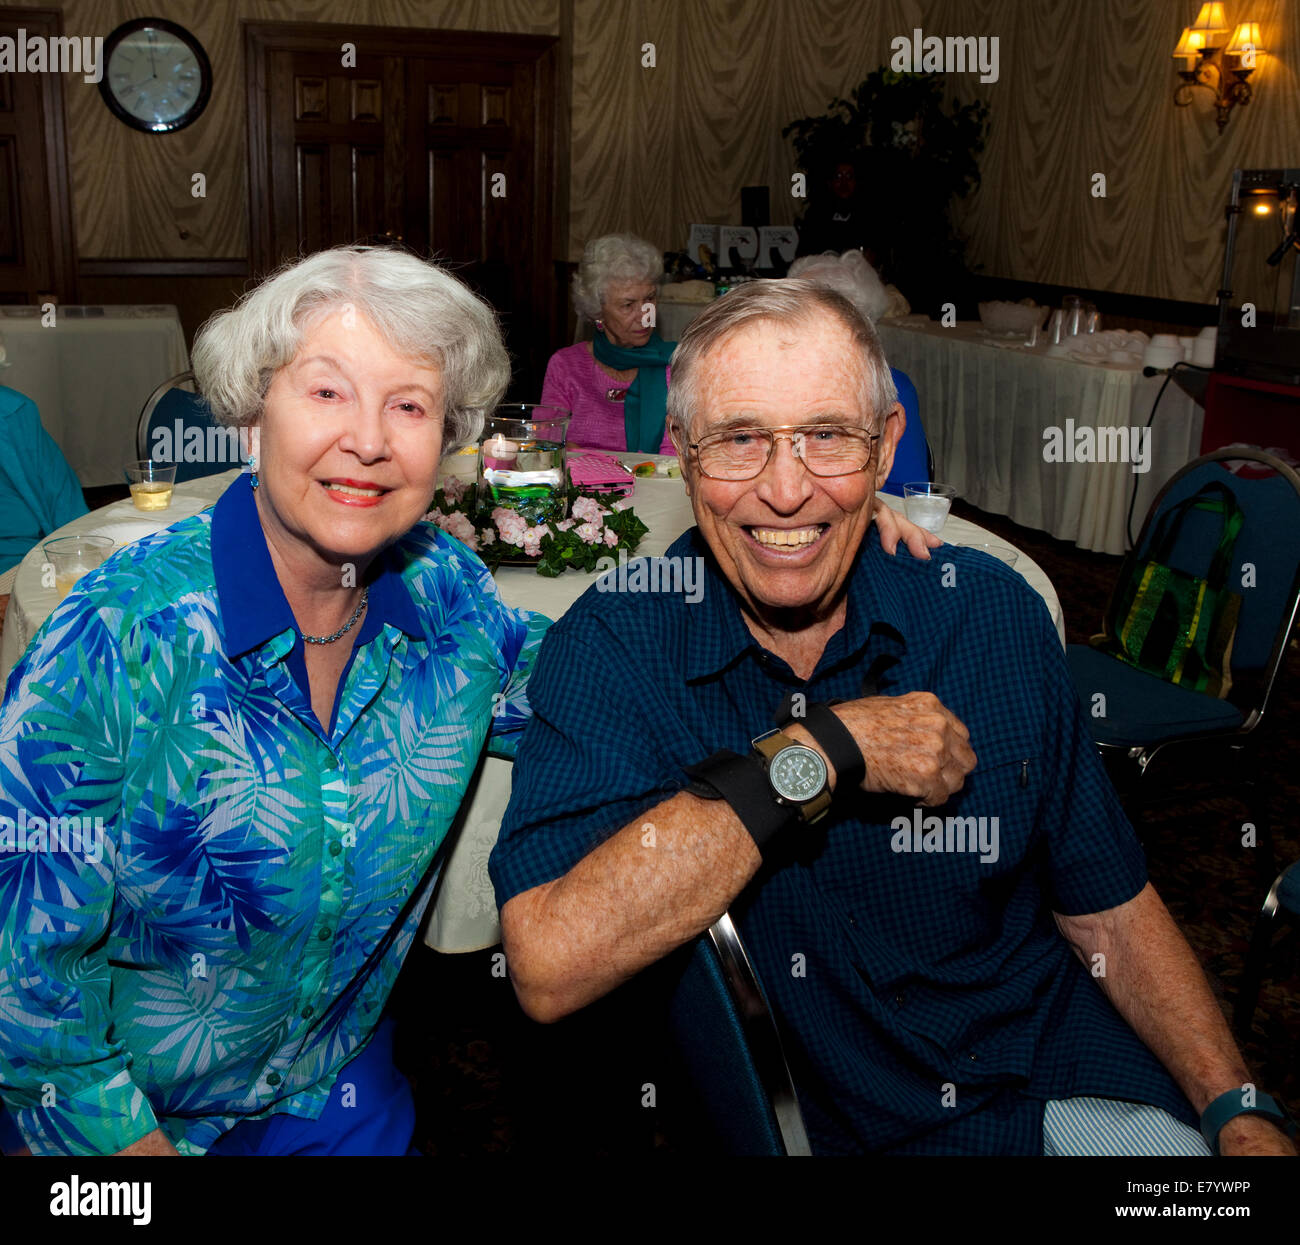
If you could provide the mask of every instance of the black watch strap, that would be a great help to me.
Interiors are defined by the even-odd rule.
[[[830,760],[836,772],[836,794],[847,793],[859,787],[865,777],[866,767],[860,748],[849,730],[827,704],[819,702],[804,704],[802,716],[795,716],[792,711],[793,697],[787,697],[779,713],[779,725],[786,726],[796,723],[803,725]]]
[[[687,789],[706,798],[710,789],[731,806],[762,853],[777,834],[800,820],[798,810],[778,804],[774,798],[762,763],[755,755],[742,756],[724,748],[702,762],[686,768],[685,773],[694,780]]]

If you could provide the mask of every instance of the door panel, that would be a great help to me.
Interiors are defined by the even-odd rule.
[[[556,344],[551,283],[553,150],[549,134],[539,143],[539,117],[554,126],[554,40],[533,37],[348,27],[347,39],[359,50],[355,67],[340,66],[338,27],[250,23],[247,32],[254,267],[261,272],[294,255],[354,241],[400,240],[417,254],[435,256],[495,305],[504,325],[522,396],[535,398],[547,356]],[[257,217],[270,203],[270,221]]]

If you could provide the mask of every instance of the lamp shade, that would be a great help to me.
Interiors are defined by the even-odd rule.
[[[1184,28],[1178,43],[1172,54],[1173,58],[1194,58],[1207,49],[1204,32],[1195,32],[1190,28]]]
[[[1248,48],[1252,49],[1256,55],[1262,54],[1263,49],[1260,43],[1259,27],[1257,22],[1245,22],[1239,24],[1229,44],[1225,50],[1226,54],[1239,56],[1245,54]]]
[[[1198,31],[1207,36],[1216,36],[1228,34],[1231,28],[1227,24],[1223,4],[1219,2],[1203,3],[1197,16],[1190,29],[1194,31]]]

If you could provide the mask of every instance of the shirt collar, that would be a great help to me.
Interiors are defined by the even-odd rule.
[[[234,658],[251,651],[287,630],[297,630],[297,624],[275,572],[257,510],[249,476],[243,473],[222,493],[213,510],[211,544],[215,584],[228,656]],[[414,603],[389,550],[377,558],[378,569],[370,583],[369,600],[358,643],[365,643],[389,623],[412,636],[423,637],[424,631]]]
[[[848,598],[845,626],[833,636],[819,665],[819,673],[831,662],[835,665],[858,658],[874,638],[883,641],[886,649],[901,657],[907,646],[907,605],[900,578],[890,572],[891,557],[882,550],[876,525],[870,524],[846,583]],[[701,601],[693,608],[699,610],[699,627],[692,627],[692,642],[686,663],[685,678],[690,681],[716,675],[750,650],[760,648],[745,624],[738,599],[718,565],[698,528],[692,528],[669,550],[668,557],[679,553],[703,558],[705,589]]]

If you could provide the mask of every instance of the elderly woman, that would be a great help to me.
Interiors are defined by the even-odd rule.
[[[886,286],[860,250],[850,249],[841,255],[831,252],[797,258],[791,266],[787,277],[807,280],[841,294],[871,323],[886,315],[896,314],[896,301],[903,298],[894,286]],[[911,379],[900,370],[891,367],[890,371],[904,414],[904,426],[887,481],[881,486],[882,491],[902,496],[905,483],[930,480],[932,472],[928,444],[920,418],[918,393]],[[903,315],[908,306],[903,299]]]
[[[557,351],[548,362],[541,403],[571,410],[569,442],[588,448],[675,453],[665,429],[668,365],[675,343],[664,342],[654,329],[653,311],[663,270],[662,257],[650,243],[628,234],[612,234],[588,243],[573,282],[573,301],[578,314],[594,320],[596,331],[593,342],[582,342]]]
[[[409,1089],[391,1065],[391,1035],[379,1018],[431,892],[433,862],[488,736],[509,756],[527,715],[524,688],[545,620],[505,608],[482,564],[459,543],[418,521],[433,494],[440,455],[474,437],[508,382],[508,361],[492,311],[446,272],[396,251],[344,248],[318,253],[277,275],[205,325],[194,347],[195,374],[219,421],[242,428],[251,462],[211,509],[131,546],[80,581],[38,634],[13,674],[0,717],[0,834],[27,834],[27,848],[0,852],[0,1091],[30,1149],[38,1153],[407,1153],[415,1118]],[[74,851],[55,843],[55,822],[82,831]]]

